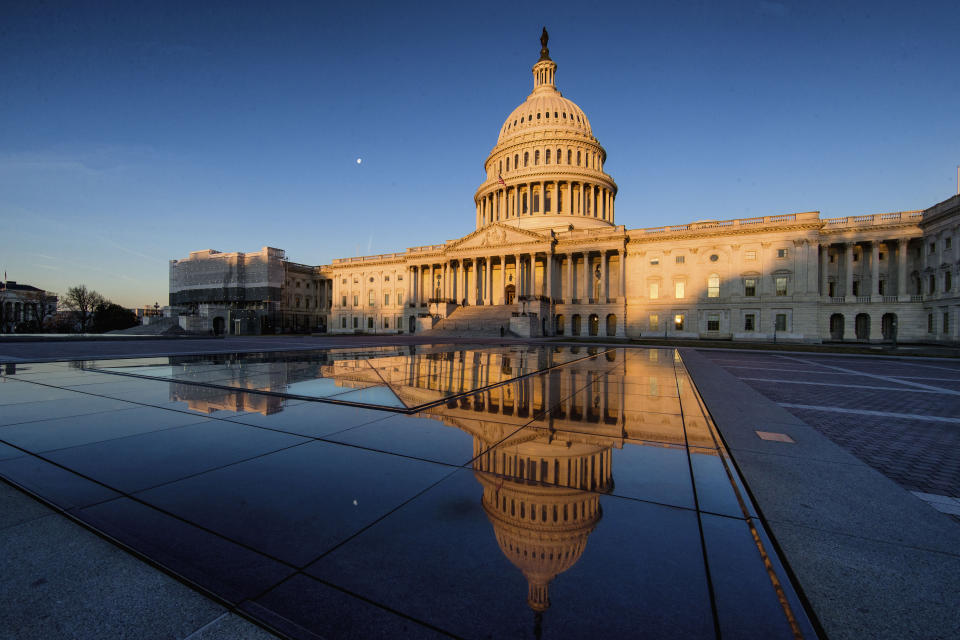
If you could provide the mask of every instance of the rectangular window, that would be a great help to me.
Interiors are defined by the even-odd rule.
[[[685,282],[679,281],[681,282],[675,282],[675,297],[678,299],[683,299],[685,296]]]
[[[651,258],[649,263],[651,264],[649,265],[655,266],[659,265],[659,258]]]
[[[397,303],[398,307],[403,305],[403,293],[399,290],[396,295]]]
[[[383,320],[383,328],[389,328],[389,319],[385,317]]]
[[[778,259],[785,258],[788,256],[788,249],[784,248],[779,248],[781,249],[777,249],[777,257]]]
[[[858,262],[860,259],[860,252],[855,250],[853,254],[853,262]]]
[[[384,306],[389,306],[389,301],[390,295],[387,293],[385,293],[384,296]]]
[[[948,334],[950,329],[949,326],[949,312],[943,312],[943,324],[942,331],[944,335]]]
[[[931,254],[935,253],[936,249],[936,243],[934,242],[930,242],[929,246],[929,250]]]
[[[881,296],[885,295],[885,280],[880,279],[878,285],[878,292]]]
[[[755,331],[755,314],[746,314],[744,317],[744,331],[750,332]]]
[[[674,318],[675,331],[682,331],[684,326],[684,318],[683,314],[676,314]]]
[[[375,292],[372,290],[368,292],[368,305],[370,306],[374,306],[375,304]]]
[[[675,263],[678,264],[684,264],[685,262],[685,256],[676,256],[675,259]]]
[[[659,319],[658,314],[649,314],[649,327],[650,331],[659,331]]]
[[[347,296],[343,294],[342,299],[341,306],[345,307],[346,305],[347,307]]]
[[[718,314],[710,314],[707,319],[707,331],[719,331],[720,327],[720,320]]]
[[[852,295],[857,296],[860,294],[860,281],[858,280],[854,280],[853,283],[853,288]]]
[[[775,278],[776,292],[776,296],[787,296],[787,278],[783,276],[779,276]]]
[[[828,296],[831,297],[835,297],[836,295],[836,282],[829,282],[828,285]]]
[[[754,250],[750,250],[745,252],[745,260],[750,260],[750,261],[758,259],[757,258],[757,252]]]
[[[374,328],[373,322],[373,318],[371,317],[369,317],[367,323],[367,328],[372,329]]]
[[[934,315],[931,313],[928,314],[927,323],[927,329],[928,333],[933,333],[934,331]]]
[[[358,328],[358,319],[359,318],[355,317],[353,319],[353,328],[356,329]]]
[[[719,297],[720,285],[719,276],[711,275],[708,279],[707,294],[709,298],[715,298]]]
[[[945,240],[945,249],[948,250],[952,248],[952,238],[948,237]]]
[[[834,253],[830,253],[829,256],[829,262],[831,263],[835,263],[836,261],[836,254]]]
[[[341,328],[346,328],[346,317],[342,317],[341,320]]]
[[[785,314],[779,313],[775,315],[775,331],[787,331],[787,315]]]
[[[752,278],[749,278],[744,280],[744,295],[750,297],[756,297],[756,279]]]
[[[659,283],[655,282],[651,282],[649,285],[649,299],[659,299]]]
[[[355,294],[353,297],[353,306],[355,307],[359,305],[358,299],[358,295]]]

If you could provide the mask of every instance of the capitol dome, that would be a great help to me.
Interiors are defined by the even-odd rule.
[[[533,66],[534,88],[525,101],[513,110],[501,127],[496,145],[485,162],[486,178],[475,194],[477,229],[499,223],[535,230],[608,227],[614,225],[614,201],[618,186],[603,169],[607,154],[593,134],[589,120],[581,108],[558,91],[555,82],[557,65],[550,58],[544,28],[540,60]]]
[[[564,97],[552,84],[548,85],[544,84],[536,89],[509,115],[500,131],[498,146],[513,136],[538,130],[545,132],[555,133],[561,128],[572,135],[578,135],[594,141],[589,122],[581,108],[572,101]]]

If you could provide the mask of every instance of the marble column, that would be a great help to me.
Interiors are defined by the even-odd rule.
[[[824,243],[819,246],[821,246],[820,257],[820,295],[823,297],[828,297],[829,293],[829,282],[828,278],[829,262],[829,244]]]
[[[620,256],[619,291],[620,304],[625,304],[625,287],[626,265],[626,257],[627,253],[625,249],[619,252]]]
[[[585,251],[583,254],[584,258],[583,263],[583,290],[581,298],[583,304],[587,304],[592,296],[591,275],[589,252]]]
[[[507,299],[506,290],[508,285],[507,278],[507,255],[501,255],[501,294],[500,304],[505,306]]]
[[[608,256],[606,250],[601,252],[600,260],[601,270],[601,278],[599,286],[599,302],[605,304],[607,300],[609,286],[608,285]]]
[[[907,283],[907,263],[909,238],[899,238],[898,243],[897,255],[898,265],[897,294],[900,302],[909,301],[909,297]]]
[[[554,297],[553,286],[553,281],[552,279],[554,266],[552,258],[552,253],[548,252],[545,259],[546,281],[546,295],[552,303]]]
[[[870,293],[872,301],[877,302],[881,301],[879,286],[879,256],[880,242],[876,240],[871,242],[871,276]]]
[[[854,254],[855,243],[849,242],[845,244],[845,284],[844,295],[848,302],[855,302],[855,297],[853,296]]]
[[[495,299],[493,291],[493,283],[494,261],[493,256],[489,256],[486,258],[487,270],[487,285],[486,304],[491,305],[495,305]]]
[[[562,292],[564,301],[566,304],[570,304],[574,297],[573,279],[574,263],[574,257],[572,253],[567,253],[565,256],[565,261],[567,269],[566,282],[566,292]]]

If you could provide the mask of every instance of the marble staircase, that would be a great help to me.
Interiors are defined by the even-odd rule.
[[[479,305],[477,306],[462,306],[453,311],[450,315],[438,322],[428,333],[432,335],[489,336],[499,336],[501,327],[505,333],[509,331],[511,315],[517,310],[517,305]]]

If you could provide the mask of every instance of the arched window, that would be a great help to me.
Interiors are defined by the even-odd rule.
[[[540,210],[540,198],[539,189],[535,189],[533,192],[533,202],[532,211],[535,213]]]
[[[537,115],[537,119],[541,119],[541,113],[538,112]]]
[[[524,155],[524,167],[527,167],[529,164],[529,152],[525,152]]]
[[[510,158],[508,157],[506,161],[506,169],[509,173],[510,169]]]
[[[599,327],[599,317],[595,314],[591,314],[588,319],[588,332],[590,336],[597,336]]]
[[[707,288],[707,293],[709,298],[715,298],[719,297],[720,287],[720,280],[719,275],[714,273],[709,275],[708,279]]]
[[[567,165],[572,164],[572,150],[568,149],[567,154]]]
[[[576,162],[577,166],[580,166],[581,164],[581,152],[579,151],[577,151]]]
[[[562,161],[562,149],[558,148],[556,151],[556,163],[561,165]]]
[[[549,165],[550,164],[551,156],[551,152],[548,148],[545,152],[545,164]]]
[[[502,159],[499,163],[498,168],[499,166],[499,172],[502,173],[503,169],[503,163]]]
[[[519,155],[517,154],[515,154],[514,159],[514,167],[515,169],[519,168]]]
[[[525,191],[522,196],[522,213],[526,214],[528,210],[527,199],[527,194]]]
[[[540,156],[540,152],[539,150],[535,150],[534,155],[534,164],[535,166],[539,164]]]

